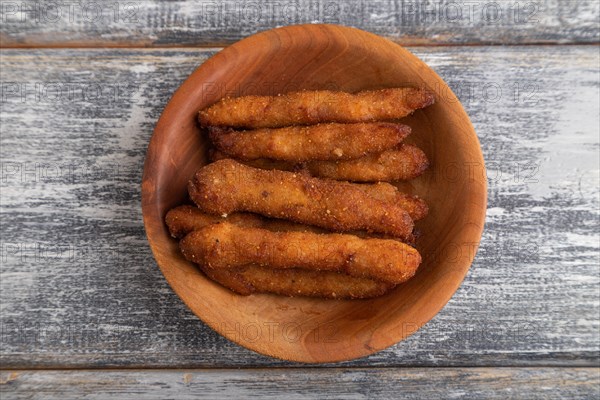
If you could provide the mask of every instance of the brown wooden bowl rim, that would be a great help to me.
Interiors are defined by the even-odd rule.
[[[460,286],[469,270],[475,257],[475,251],[470,254],[468,262],[461,277],[453,281],[450,293],[439,306],[423,319],[423,324],[413,331],[401,334],[382,342],[377,346],[366,347],[355,355],[350,357],[331,357],[326,360],[320,361],[300,357],[296,358],[288,353],[284,354],[273,353],[244,342],[237,340],[218,324],[217,321],[207,320],[188,303],[189,299],[182,295],[171,280],[166,276],[158,256],[154,241],[148,230],[149,223],[155,220],[153,194],[156,186],[152,186],[157,174],[151,174],[149,166],[153,163],[156,156],[160,151],[156,134],[159,126],[165,121],[170,119],[176,107],[177,99],[186,96],[187,87],[191,84],[192,77],[200,73],[204,65],[217,63],[229,53],[235,52],[238,47],[254,42],[260,42],[260,38],[269,34],[274,31],[293,31],[297,34],[299,28],[310,30],[318,28],[321,32],[333,29],[363,36],[369,40],[373,40],[406,50],[400,45],[380,36],[355,28],[331,24],[300,24],[276,28],[260,32],[249,36],[223,49],[201,64],[177,89],[165,107],[158,121],[149,143],[145,161],[142,183],[142,212],[147,238],[155,259],[165,278],[173,290],[195,315],[217,332],[228,339],[248,349],[261,354],[289,361],[313,363],[320,362],[337,362],[351,360],[367,356],[385,349],[405,339],[413,334],[434,317],[444,307]],[[463,107],[454,94],[441,77],[416,56],[408,52],[415,62],[430,70],[438,80],[443,89],[457,100],[453,105],[464,120],[468,122],[468,133],[476,143],[479,151],[477,155],[485,175],[485,167],[480,143],[468,116]],[[477,235],[480,241],[483,232],[487,206],[487,179],[482,179],[483,204]]]

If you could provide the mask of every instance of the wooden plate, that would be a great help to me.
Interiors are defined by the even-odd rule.
[[[174,290],[196,315],[218,332],[236,343],[265,355],[302,362],[334,362],[362,357],[383,349],[407,337],[432,318],[448,301],[460,285],[472,262],[483,230],[486,206],[486,174],[479,142],[469,119],[458,100],[442,79],[425,64],[405,49],[381,37],[356,29],[331,25],[300,25],[276,29],[257,34],[228,47],[201,65],[176,92],[157,123],[146,157],[142,187],[142,209],[148,239],[158,265]],[[418,248],[424,260],[416,276],[387,295],[376,299],[347,301],[281,297],[273,295],[239,296],[206,278],[196,267],[181,256],[177,241],[169,237],[164,221],[165,212],[187,199],[186,184],[196,170],[206,163],[206,140],[195,123],[197,111],[213,103],[225,95],[274,94],[303,89],[336,89],[352,92],[367,89],[416,85],[427,88],[436,94],[436,104],[403,120],[413,128],[412,141],[420,146],[430,158],[432,165],[423,176],[402,186],[404,190],[421,195],[430,204],[431,214],[417,225],[423,233]]]

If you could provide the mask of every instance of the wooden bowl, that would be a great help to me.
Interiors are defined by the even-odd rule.
[[[155,258],[169,284],[193,312],[216,331],[238,344],[263,354],[283,359],[304,362],[331,362],[354,359],[377,352],[407,337],[432,318],[448,301],[460,285],[472,262],[483,230],[486,206],[486,174],[479,142],[468,117],[458,100],[442,79],[425,64],[405,49],[381,37],[356,29],[331,25],[297,25],[271,30],[251,36],[225,49],[201,65],[177,90],[158,122],[148,148],[142,186],[142,209],[147,236]],[[307,298],[291,298],[264,294],[245,296],[237,295],[208,279],[180,254],[177,241],[170,237],[164,222],[165,212],[187,200],[186,183],[200,167],[206,164],[207,142],[196,123],[197,112],[226,95],[274,94],[303,89],[335,89],[352,92],[360,90],[404,86],[424,87],[436,93],[436,104],[402,120],[414,129],[410,140],[421,147],[430,158],[431,167],[424,175],[402,186],[404,190],[421,195],[431,207],[430,215],[416,226],[423,232],[418,247],[424,261],[415,277],[385,296],[368,300],[326,300]]]

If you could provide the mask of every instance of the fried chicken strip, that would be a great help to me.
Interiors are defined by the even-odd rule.
[[[249,227],[267,229],[274,231],[306,231],[320,233],[324,233],[324,230],[316,227],[300,224],[285,220],[269,219],[256,214],[248,213],[233,213],[225,216],[221,216],[205,213],[195,206],[183,205],[174,208],[169,211],[165,218],[171,236],[175,238],[182,238],[192,231],[200,229],[212,224],[223,222],[228,222],[241,227]]]
[[[406,116],[416,110],[434,104],[434,96],[430,91],[414,88],[392,88],[388,89],[363,91],[354,94],[334,91],[308,91],[294,92],[276,96],[246,96],[234,98],[226,97],[209,107],[199,112],[199,120],[202,126],[226,126],[248,128],[274,128],[295,125],[309,125],[326,122],[354,123],[398,119]]]
[[[396,285],[367,278],[359,278],[336,272],[303,270],[303,269],[276,270],[256,265],[249,265],[231,270],[222,269],[218,270],[199,265],[200,269],[210,278],[229,289],[241,295],[249,295],[253,293],[273,293],[290,296],[304,296],[341,299],[348,298],[368,298],[382,295]],[[192,231],[201,229],[212,224],[228,221],[242,227],[260,227],[274,231],[291,231],[324,233],[320,228],[298,224],[283,220],[273,220],[249,213],[237,213],[222,217],[204,213],[195,206],[183,205],[170,210],[165,217],[171,235],[176,238],[182,238]]]
[[[265,229],[240,227],[227,222],[216,224],[191,232],[181,240],[180,247],[186,259],[213,269],[233,269],[250,265],[268,266],[273,269],[288,269],[295,268],[319,271],[343,272],[353,277],[369,278],[393,284],[403,283],[414,275],[421,261],[421,257],[416,249],[396,240],[376,239],[363,239],[353,235],[343,234],[320,234],[309,232],[273,232]]]
[[[210,278],[225,287],[241,295],[249,295],[255,293],[271,293],[288,296],[303,296],[336,299],[360,299],[376,297],[384,294],[396,285],[367,278],[358,278],[341,273],[325,271],[314,271],[298,269],[275,270],[255,265],[249,265],[232,270],[214,269],[200,266],[201,270]]]
[[[237,160],[245,164],[256,168],[267,169],[277,169],[287,171],[298,171],[307,170],[312,176],[340,180],[344,180],[356,182],[385,182],[414,179],[422,174],[429,166],[429,161],[423,151],[414,145],[406,144],[401,144],[398,148],[376,153],[351,160],[294,162],[261,158],[250,160]],[[212,148],[209,152],[209,159],[214,162],[222,159],[235,158],[225,153]]]
[[[274,170],[269,171],[253,168],[229,159],[224,159],[208,165],[199,170],[189,183],[188,188],[191,199],[205,212],[219,215],[242,211],[255,212],[266,216],[291,220],[295,222],[318,226],[329,230],[341,232],[360,230],[386,234],[404,239],[410,238],[413,227],[413,222],[409,214],[400,205],[376,199],[369,195],[361,185],[309,177],[303,174]]]
[[[377,182],[379,183],[368,185],[357,185],[357,187],[362,189],[369,195],[381,201],[392,202],[399,205],[406,210],[414,221],[420,220],[426,217],[428,213],[428,207],[424,200],[416,196],[408,195],[399,191],[395,186],[385,182]],[[280,170],[301,172],[303,167],[298,164],[293,165],[286,162],[266,159],[258,159],[250,161],[243,161],[242,163],[251,167],[269,170],[277,169]],[[213,151],[210,156],[212,160],[228,159],[228,156],[218,151]],[[318,166],[315,170],[311,170],[312,163],[307,163],[306,168],[311,175],[319,177],[318,173],[320,169]],[[339,179],[331,176],[327,177],[331,179]],[[354,169],[348,168],[348,173]],[[329,162],[322,162],[322,164],[329,164]],[[375,169],[378,167],[374,166],[371,168]],[[412,148],[407,151],[412,152]],[[343,164],[346,162],[341,162],[338,164]],[[368,170],[367,166],[364,170]]]
[[[382,122],[377,123],[361,123],[347,124],[331,123],[308,126],[297,126],[273,129],[267,128],[244,131],[237,131],[230,128],[210,127],[209,132],[210,139],[217,148],[236,159],[247,160],[266,158],[298,162],[314,160],[350,160],[395,147],[410,134],[410,127],[401,124]]]
[[[229,222],[242,227],[252,227],[266,229],[273,231],[288,231],[322,233],[328,233],[330,232],[318,227],[296,223],[286,220],[267,218],[256,214],[248,213],[234,213],[223,217],[205,213],[195,206],[183,205],[174,208],[169,211],[165,218],[171,236],[175,238],[180,239],[192,231],[200,229],[211,224],[223,222]],[[362,231],[353,231],[348,233],[364,238],[372,237],[399,240],[386,235],[372,234]],[[416,238],[414,234],[404,241],[404,242],[414,247],[416,242]]]
[[[241,160],[237,159],[239,162],[252,167],[268,170],[273,170],[273,169],[293,172],[302,170],[305,164],[289,161],[275,160],[267,158],[259,158],[252,160]],[[235,159],[235,158],[217,149],[211,148],[208,153],[210,161],[214,162],[225,159]]]
[[[417,196],[412,196],[401,192],[394,185],[384,182],[380,182],[372,184],[356,184],[345,182],[340,182],[340,183],[349,185],[358,189],[374,199],[387,203],[399,206],[406,211],[413,220],[414,221],[420,220],[426,217],[428,213],[428,207],[424,200],[423,200]]]
[[[363,157],[350,160],[340,161],[317,161],[309,162],[305,164],[311,175],[321,177],[339,180],[345,180],[357,182],[369,182],[386,181],[409,180],[415,178],[423,173],[429,167],[429,162],[424,152],[414,145],[402,144],[396,149],[368,155]]]

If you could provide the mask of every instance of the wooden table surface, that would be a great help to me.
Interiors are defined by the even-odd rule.
[[[286,388],[289,397],[392,398],[598,398],[600,394],[600,199],[599,189],[600,9],[597,1],[537,0],[522,2],[416,2],[403,0],[194,1],[50,3],[30,1],[2,1],[0,80],[0,159],[1,266],[0,281],[0,393],[3,398],[186,398],[254,395],[277,399]],[[171,290],[156,265],[146,240],[140,209],[140,184],[145,153],[154,125],[173,92],[194,69],[222,47],[248,35],[277,26],[308,22],[340,23],[377,33],[404,45],[433,68],[460,97],[479,135],[488,169],[489,199],[486,227],[475,262],[460,289],[435,318],[407,340],[364,359],[323,366],[290,363],[258,355],[222,338],[194,316]]]

